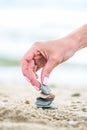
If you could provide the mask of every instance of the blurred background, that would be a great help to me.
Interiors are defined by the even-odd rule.
[[[20,83],[25,84],[26,81],[21,72],[20,61],[20,60],[25,53],[31,46],[35,41],[43,40],[56,39],[64,36],[86,23],[87,23],[87,0],[0,0],[0,82],[1,84],[14,83]],[[71,59],[55,68],[50,77],[49,82],[51,84],[65,85],[72,86],[83,86],[81,87],[87,86],[87,48],[86,48],[77,52]]]

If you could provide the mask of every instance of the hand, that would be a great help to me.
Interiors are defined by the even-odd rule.
[[[37,79],[38,77],[36,73],[38,70],[42,68],[41,77],[41,83],[45,84],[46,85],[47,85],[47,81],[50,74],[55,67],[59,64],[65,61],[71,57],[76,51],[77,48],[75,44],[75,47],[74,44],[72,43],[74,43],[72,39],[67,37],[68,38],[63,38],[61,39],[48,41],[42,42],[38,42],[34,43],[30,50],[26,53],[22,59],[21,63],[22,65],[22,71],[24,75],[28,80],[29,81],[30,81],[33,86],[37,86],[36,87],[39,91],[40,83]]]
[[[73,32],[67,36],[61,39],[48,41],[42,42],[36,42],[31,48],[24,56],[21,61],[22,69],[22,71],[25,77],[30,81],[32,85],[36,86],[36,87],[39,91],[40,86],[40,82],[37,79],[38,77],[36,73],[38,70],[42,68],[41,77],[41,83],[45,85],[47,85],[47,81],[50,74],[55,67],[59,64],[65,61],[71,57],[76,51],[82,48],[87,47],[87,24],[85,24],[74,32]]]

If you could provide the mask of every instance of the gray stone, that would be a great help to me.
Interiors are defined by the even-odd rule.
[[[51,89],[49,87],[42,84],[40,87],[41,92],[46,95],[50,94],[51,93]]]
[[[52,103],[53,99],[53,98],[48,99],[44,99],[40,97],[37,98],[35,103],[37,107],[40,106],[44,107],[45,105],[45,107],[50,105]]]

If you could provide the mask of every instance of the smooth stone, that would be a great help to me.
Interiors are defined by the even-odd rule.
[[[71,97],[77,97],[81,96],[80,93],[75,93],[71,95],[73,96]]]
[[[55,98],[55,95],[51,93],[47,95],[42,93],[40,93],[40,97],[44,99],[54,98],[53,99]]]
[[[40,87],[41,92],[46,95],[50,94],[51,93],[51,89],[47,86],[42,84]]]
[[[51,104],[53,100],[53,98],[48,99],[44,99],[40,97],[38,97],[35,103],[37,107],[38,106],[47,106]]]

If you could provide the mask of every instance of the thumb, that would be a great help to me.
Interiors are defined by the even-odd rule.
[[[56,66],[56,62],[53,61],[55,60],[49,59],[46,64],[42,70],[41,75],[41,80],[42,84],[47,85],[49,76],[50,76],[50,74],[52,71]]]

